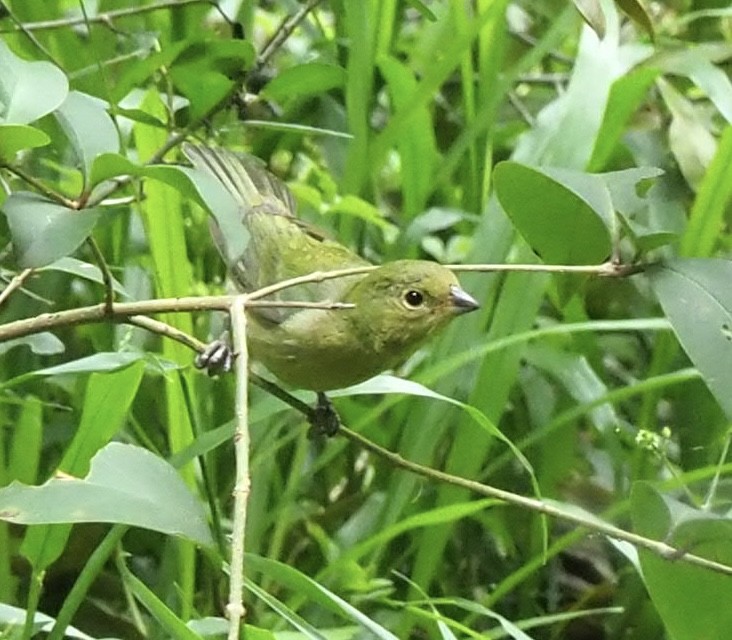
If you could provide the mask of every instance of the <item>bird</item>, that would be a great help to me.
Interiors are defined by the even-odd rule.
[[[443,265],[426,260],[404,259],[382,264],[365,273],[293,286],[269,296],[269,300],[344,303],[350,308],[250,307],[247,311],[247,347],[251,357],[265,366],[276,378],[293,388],[316,391],[321,414],[330,410],[326,392],[354,385],[398,366],[454,318],[479,308],[479,303],[463,289],[454,273]],[[247,293],[288,279],[313,273],[372,266],[367,260],[296,216],[296,203],[286,184],[268,171],[257,157],[221,148],[185,143],[182,151],[198,173],[233,200],[233,215],[224,216],[210,205],[212,235],[236,289]],[[196,359],[196,366],[210,370],[231,368],[231,351],[226,341],[215,341]]]

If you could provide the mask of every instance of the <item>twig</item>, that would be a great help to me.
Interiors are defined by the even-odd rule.
[[[60,326],[97,322],[107,320],[114,322],[125,322],[130,316],[157,313],[214,310],[229,311],[233,296],[206,296],[150,300],[126,303],[115,303],[111,311],[103,304],[44,314],[0,325],[0,341],[41,332]],[[317,272],[283,281],[247,294],[247,307],[305,308],[314,309],[342,309],[353,308],[353,304],[333,302],[316,303],[289,301],[268,301],[261,298],[296,285],[362,274],[378,268],[371,265],[327,272]],[[625,277],[645,269],[644,265],[626,265],[611,263],[606,263],[599,265],[560,265],[502,264],[445,265],[456,271],[490,272],[497,271],[520,271],[562,273],[583,273],[609,277]]]
[[[250,491],[249,462],[248,399],[248,358],[246,338],[246,319],[245,306],[247,302],[247,296],[238,296],[233,300],[230,311],[234,351],[237,355],[235,362],[236,384],[235,406],[236,426],[234,437],[236,477],[233,493],[234,499],[234,508],[232,530],[229,600],[225,610],[229,619],[228,640],[238,640],[241,622],[245,614],[243,602],[245,531],[248,499]]]
[[[98,245],[92,236],[87,237],[87,243],[90,248],[102,275],[102,279],[105,290],[105,299],[104,303],[105,309],[108,314],[112,314],[115,296],[113,281],[108,265]]]
[[[714,561],[685,551],[663,542],[641,536],[604,522],[597,518],[592,518],[560,508],[550,502],[524,496],[481,483],[433,469],[405,459],[401,456],[379,446],[361,435],[342,426],[339,432],[354,442],[403,469],[430,479],[460,487],[475,493],[500,500],[513,505],[567,521],[585,528],[634,545],[647,550],[667,560],[680,560],[719,573],[732,576],[732,566]]]
[[[15,290],[22,286],[23,282],[35,271],[31,268],[27,268],[14,276],[0,294],[0,306],[4,303]]]
[[[101,23],[109,26],[114,19],[170,8],[195,4],[209,4],[218,9],[217,3],[212,0],[170,0],[156,4],[136,7],[131,7],[100,13],[87,19],[89,23]],[[17,31],[33,31],[48,30],[85,24],[87,20],[82,16],[72,17],[52,20],[33,22],[17,25],[11,29],[1,29],[0,33],[11,33]]]
[[[194,337],[173,326],[161,321],[141,315],[134,315],[123,320],[124,323],[140,327],[149,331],[174,340],[179,342],[200,353],[205,349],[206,345]]]
[[[49,188],[34,177],[17,167],[5,163],[1,163],[0,168],[4,168],[26,182],[48,198],[70,209],[76,210],[80,207],[77,202],[62,195]]]
[[[115,303],[110,313],[104,304],[100,304],[57,312],[48,313],[0,325],[0,342],[6,340],[46,331],[57,327],[106,321],[115,322],[127,322],[131,316],[147,314],[212,310],[227,311],[234,296],[206,296],[165,299],[157,299],[126,303]],[[340,309],[353,308],[354,305],[341,303],[317,303],[286,301],[256,301],[249,302],[247,306],[258,307],[325,309]]]
[[[263,48],[257,60],[257,62],[253,70],[255,72],[261,70],[269,61],[272,56],[282,45],[297,27],[305,18],[322,0],[308,0],[297,13],[286,19],[282,22],[272,37]]]
[[[31,43],[40,51],[57,67],[62,67],[56,59],[38,40],[22,22],[14,14],[9,8],[5,2],[0,2],[0,8],[13,22],[15,27],[14,31],[22,32]]]

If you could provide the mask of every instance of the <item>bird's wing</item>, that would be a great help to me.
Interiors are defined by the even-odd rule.
[[[327,238],[325,234],[295,217],[295,204],[291,193],[281,181],[265,169],[261,161],[256,158],[222,149],[186,144],[182,149],[195,168],[215,178],[233,197],[239,206],[240,232],[250,236],[244,247],[234,253],[230,249],[232,243],[216,221],[212,220],[212,233],[218,248],[228,265],[235,284],[244,291],[252,291],[271,284],[317,271],[328,271],[370,264],[342,245]],[[278,299],[315,301],[328,300],[339,300],[352,283],[352,279],[341,278],[287,289],[279,294]],[[281,321],[290,314],[281,312],[268,314],[272,320]],[[227,229],[229,234],[238,230]]]

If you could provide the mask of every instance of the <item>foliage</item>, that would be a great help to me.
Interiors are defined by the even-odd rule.
[[[0,627],[5,637],[159,638],[223,637],[233,485],[234,377],[211,379],[192,369],[193,352],[142,320],[127,325],[104,316],[113,291],[123,302],[226,293],[224,267],[209,237],[206,208],[222,209],[182,166],[178,145],[187,138],[251,152],[290,184],[303,216],[375,262],[414,256],[464,264],[523,263],[535,269],[460,274],[462,284],[483,303],[396,372],[414,382],[386,376],[333,396],[343,424],[408,460],[532,497],[587,524],[584,529],[405,470],[346,439],[309,440],[304,417],[259,388],[250,390],[251,472],[245,564],[247,638],[719,638],[730,626],[731,577],[603,535],[585,535],[606,522],[730,567],[729,423],[732,418],[732,308],[727,217],[732,199],[732,13],[715,0],[538,2],[389,0],[284,2],[114,1],[14,0],[0,4],[0,149],[3,252],[0,467]],[[218,335],[220,320],[214,312],[165,313],[156,318],[203,341]],[[57,312],[98,304],[94,323],[50,324]],[[553,275],[540,270],[553,263],[571,267]]]

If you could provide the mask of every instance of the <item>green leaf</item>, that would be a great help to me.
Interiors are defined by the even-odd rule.
[[[92,374],[87,383],[80,423],[59,464],[59,469],[68,474],[79,476],[87,474],[91,457],[110,440],[127,418],[127,414],[141,382],[143,370],[142,365],[134,365],[118,371],[102,374]],[[33,527],[28,531],[21,547],[21,552],[31,563],[36,570],[43,570],[58,557],[65,547],[72,525],[52,525],[54,526]]]
[[[14,248],[19,265],[24,268],[36,268],[48,265],[74,252],[90,234],[101,214],[101,209],[91,208],[78,211],[72,210],[55,203],[37,194],[28,192],[14,192],[5,202],[2,208],[8,219]]]
[[[732,291],[729,284],[732,280],[732,262],[721,259],[677,259],[652,268],[647,272],[651,285],[685,352],[701,374],[704,381],[724,411],[728,419],[732,420],[732,323]]]
[[[44,267],[37,270],[40,271],[57,271],[67,273],[74,276],[100,284],[104,284],[104,282],[101,270],[97,266],[72,257],[64,257]],[[112,286],[114,291],[125,297],[130,297],[121,284],[116,279],[112,278]]]
[[[346,74],[345,69],[337,65],[318,62],[311,62],[283,69],[279,74],[264,87],[260,94],[264,98],[283,103],[314,95],[321,95],[333,89],[341,87],[345,84]]]
[[[176,86],[185,97],[189,99],[191,116],[195,118],[201,117],[224,98],[234,85],[233,78],[243,73],[254,62],[255,54],[252,44],[247,40],[229,40],[197,42],[191,45],[176,61],[170,70],[170,74]]]
[[[671,150],[686,181],[695,191],[699,186],[716,152],[717,143],[709,128],[708,120],[697,108],[669,83],[659,77],[657,84],[661,94],[672,115],[668,136]]]
[[[732,608],[719,605],[732,600],[732,580],[728,576],[672,559],[665,559],[646,550],[638,549],[643,576],[651,598],[671,637],[675,640],[698,640],[702,638],[716,639],[725,637],[732,625]],[[666,496],[661,496],[648,482],[637,482],[633,487],[631,498],[634,529],[642,535],[665,541],[678,548],[728,565],[732,565],[732,520],[709,513],[695,510]]]
[[[157,595],[129,570],[123,560],[118,560],[117,565],[125,585],[134,596],[161,626],[165,631],[165,636],[175,640],[202,640],[200,636],[187,626],[185,622],[172,611]]]
[[[0,603],[0,628],[3,632],[3,637],[11,638],[22,637],[19,635],[13,635],[12,628],[16,628],[19,634],[25,623],[25,619],[27,614],[26,610],[3,603]],[[33,620],[33,635],[43,631],[49,632],[55,623],[55,619],[41,612],[35,612]],[[86,634],[73,627],[69,626],[64,631],[65,637],[74,638],[81,640],[94,640],[93,637]]]
[[[601,262],[609,255],[611,247],[608,225],[612,219],[612,202],[600,176],[550,169],[542,170],[515,162],[501,162],[495,169],[494,177],[496,192],[501,205],[513,222],[517,229],[536,253],[547,263],[584,264]]]
[[[66,98],[68,91],[68,81],[64,73],[51,63],[43,61],[29,62],[17,57],[1,39],[0,41],[0,103],[0,120],[6,123],[19,124],[28,124],[55,110]]]
[[[80,162],[86,185],[88,187],[94,161],[101,153],[116,153],[119,149],[119,140],[117,130],[111,118],[106,110],[106,104],[102,101],[87,94],[72,90],[56,112],[56,116],[70,141]]]
[[[13,161],[17,152],[24,149],[40,147],[49,144],[50,138],[43,131],[27,125],[15,124],[0,124],[0,161],[8,163]]]
[[[652,21],[643,4],[638,0],[615,0],[616,3],[626,15],[646,32],[653,42],[655,40],[655,33]]]
[[[52,355],[62,353],[65,349],[64,345],[57,337],[52,334],[44,331],[43,333],[35,334],[0,342],[0,354],[3,354],[18,346],[27,346],[35,353],[39,355]]]
[[[252,554],[246,554],[245,564],[255,571],[260,571],[271,579],[291,588],[311,602],[319,605],[339,615],[344,616],[363,627],[373,636],[381,640],[396,640],[396,636],[369,618],[347,602],[307,576],[286,564]]]
[[[527,472],[534,478],[533,470],[527,459],[503,433],[479,410],[472,406],[445,395],[440,394],[416,382],[390,375],[382,374],[362,383],[340,390],[333,391],[329,395],[333,397],[357,395],[390,394],[394,393],[429,398],[449,403],[463,410],[488,434],[497,438],[507,445]]]
[[[204,512],[196,498],[192,495],[183,481],[169,464],[143,448],[119,443],[110,443],[92,458],[88,475],[82,479],[68,477],[54,478],[40,486],[30,486],[15,482],[0,490],[0,518],[9,522],[26,525],[95,522],[118,523],[150,529],[171,535],[177,535],[205,545],[212,543]]]
[[[573,3],[587,25],[596,33],[598,38],[601,40],[605,37],[606,29],[606,19],[603,11],[601,2],[598,0],[573,0]]]
[[[629,121],[637,113],[653,84],[660,72],[657,68],[642,67],[632,71],[616,80],[612,83],[609,96],[605,107],[600,131],[596,138],[591,158],[587,167],[589,171],[597,171],[603,169],[609,162],[613,152],[625,134]]]
[[[76,360],[58,365],[37,370],[31,373],[36,376],[46,376],[108,372],[115,371],[126,367],[145,358],[145,354],[140,352],[99,352]]]
[[[708,256],[720,238],[719,232],[729,203],[732,199],[732,126],[728,125],[720,139],[717,151],[701,183],[689,217],[689,222],[682,240],[680,251],[682,255]]]

